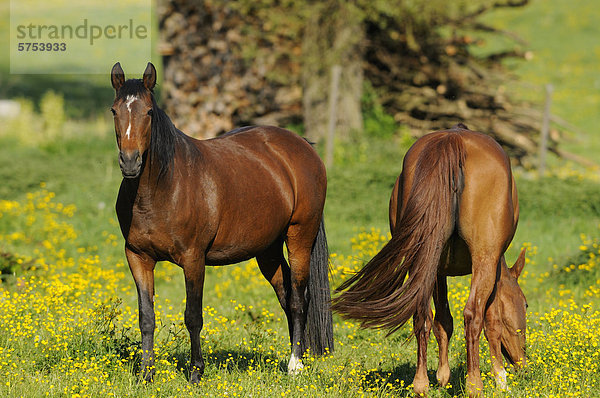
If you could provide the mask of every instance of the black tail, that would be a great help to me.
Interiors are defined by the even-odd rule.
[[[462,166],[464,162],[464,149],[460,136],[454,132],[431,138],[418,155],[415,165],[404,165],[404,170],[414,169],[412,187],[391,239],[376,256],[367,263],[364,268],[340,286],[337,291],[348,289],[334,300],[333,310],[346,317],[360,320],[365,327],[389,328],[391,334],[401,327],[411,316],[415,316],[415,328],[422,327],[427,317],[437,274],[437,269],[443,248],[455,225],[457,205],[463,186]]]
[[[310,350],[313,355],[321,355],[329,352],[333,352],[333,329],[332,314],[330,306],[331,302],[331,298],[329,282],[329,255],[323,219],[320,224],[319,230],[312,249],[310,261],[310,273],[308,285],[308,296],[309,302],[304,340],[305,344]]]

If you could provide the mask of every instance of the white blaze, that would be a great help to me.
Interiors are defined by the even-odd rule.
[[[137,97],[130,95],[128,95],[126,99],[126,104],[129,114],[129,122],[128,127],[126,131],[126,137],[129,138],[131,129],[131,104],[138,99],[137,98]]]

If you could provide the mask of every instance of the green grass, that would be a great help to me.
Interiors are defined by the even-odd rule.
[[[287,358],[287,327],[273,292],[253,264],[208,268],[206,280],[204,346],[207,364],[203,385],[191,390],[187,382],[188,339],[183,322],[184,285],[180,269],[165,262],[156,268],[156,303],[159,316],[156,347],[161,362],[157,365],[160,377],[150,387],[136,382],[139,363],[135,289],[126,264],[112,206],[120,178],[116,166],[116,150],[110,132],[88,139],[67,136],[60,144],[26,145],[11,137],[0,138],[0,155],[4,182],[0,198],[25,201],[28,192],[37,191],[41,181],[47,181],[47,189],[56,193],[56,202],[77,204],[76,216],[67,221],[79,232],[75,241],[62,243],[68,261],[64,265],[42,249],[39,243],[60,232],[34,232],[38,244],[10,246],[17,254],[47,259],[53,268],[47,271],[19,271],[1,285],[13,295],[13,306],[22,303],[10,322],[19,325],[39,318],[38,305],[47,305],[45,317],[36,322],[33,337],[16,340],[0,330],[0,346],[14,351],[30,363],[9,374],[10,388],[0,383],[2,396],[37,396],[45,394],[100,394],[111,392],[119,396],[148,396],[219,395],[227,385],[230,393],[302,396],[332,395],[359,396],[361,391],[376,396],[404,394],[399,387],[410,384],[414,371],[414,341],[404,344],[410,334],[410,326],[388,339],[382,331],[360,330],[356,324],[344,322],[336,316],[336,354],[316,361],[300,376],[292,379],[284,374]],[[507,259],[512,262],[524,241],[537,248],[525,270],[524,288],[530,303],[530,333],[561,333],[558,326],[543,320],[541,315],[558,305],[569,289],[579,306],[590,303],[595,307],[599,300],[585,296],[586,289],[600,276],[596,267],[589,272],[563,270],[571,263],[584,264],[589,256],[579,249],[581,233],[597,238],[600,212],[594,198],[600,197],[600,184],[586,179],[532,178],[524,173],[517,173],[522,212],[520,227]],[[349,244],[357,229],[375,226],[387,232],[387,201],[399,168],[404,146],[375,141],[367,144],[356,143],[339,150],[335,167],[329,172],[329,197],[326,212],[329,240],[334,253],[364,259]],[[456,330],[451,349],[452,387],[447,390],[432,390],[432,397],[462,395],[464,387],[465,357],[461,315],[469,278],[456,278],[451,281],[451,298]],[[541,364],[530,365],[536,377],[513,375],[514,391],[507,395],[497,391],[498,396],[525,396],[536,382],[549,394],[552,380]],[[70,321],[82,325],[68,333],[66,351],[31,343],[37,339],[52,341],[60,336],[64,311],[75,311]],[[535,358],[558,346],[566,350],[574,340],[545,342],[539,335],[531,340],[530,355]],[[33,293],[21,293],[18,280],[38,275]],[[570,327],[584,328],[577,309],[570,309]],[[486,345],[482,342],[482,367],[489,370]],[[430,349],[428,369],[436,369],[435,348]],[[0,231],[6,234],[8,217],[0,217]],[[567,373],[578,364],[566,362],[562,371]],[[486,391],[494,391],[490,377],[486,376]],[[73,291],[57,295],[56,290],[68,287]],[[0,357],[11,364],[12,359],[0,351]],[[90,281],[89,287],[68,280]],[[592,377],[587,386],[599,385],[599,381]],[[0,251],[7,251],[7,243],[0,243]],[[15,325],[13,333],[26,333]],[[590,326],[598,319],[591,314]],[[56,329],[42,319],[49,318]],[[111,273],[101,277],[99,270]],[[23,311],[32,313],[23,319]],[[27,159],[21,164],[13,159]]]
[[[332,252],[350,253],[350,238],[358,233],[361,228],[378,228],[384,233],[389,230],[388,217],[388,203],[393,186],[401,170],[403,155],[407,149],[402,143],[394,139],[385,141],[373,139],[370,143],[360,142],[354,142],[338,148],[335,165],[328,171],[328,192],[325,210],[325,220],[330,248]]]

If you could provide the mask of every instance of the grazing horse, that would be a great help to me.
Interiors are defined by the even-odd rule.
[[[125,241],[125,253],[137,288],[142,349],[142,377],[150,382],[154,373],[153,341],[155,325],[154,302],[154,269],[157,261],[172,261],[183,269],[186,291],[185,323],[191,338],[190,382],[198,382],[205,366],[201,351],[200,334],[203,325],[202,302],[205,266],[230,264],[256,257],[261,272],[271,284],[287,317],[291,346],[288,373],[295,374],[303,368],[301,360],[305,346],[317,355],[333,350],[333,337],[328,276],[328,254],[322,219],[326,190],[326,175],[324,165],[316,152],[308,142],[292,132],[274,127],[243,127],[211,140],[196,140],[176,129],[166,114],[157,106],[153,93],[156,80],[156,68],[149,62],[142,79],[126,79],[118,62],[111,70],[111,83],[117,94],[112,107],[119,154],[119,162],[123,177],[115,208]],[[283,243],[287,246],[289,265],[283,253]]]
[[[506,373],[503,366],[502,353],[515,366],[525,366],[526,299],[517,281],[524,264],[524,249],[512,269],[507,267],[504,255],[515,233],[519,212],[516,187],[507,155],[495,141],[486,135],[468,130],[462,123],[449,130],[431,133],[416,141],[404,158],[403,169],[392,191],[388,215],[393,238],[360,271],[339,287],[338,291],[344,290],[334,301],[333,309],[346,317],[360,320],[364,327],[389,328],[391,333],[397,330],[412,316],[417,343],[417,366],[413,387],[417,394],[427,393],[429,385],[426,364],[427,343],[432,325],[439,347],[438,382],[443,387],[449,382],[448,342],[454,330],[447,295],[447,276],[472,275],[470,292],[464,311],[464,318],[467,352],[467,388],[470,395],[478,395],[483,386],[479,366],[479,339],[483,326],[489,343],[493,369],[498,385],[506,388]],[[429,305],[432,295],[436,311],[434,319]]]

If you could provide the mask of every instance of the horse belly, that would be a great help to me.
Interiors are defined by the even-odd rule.
[[[233,264],[248,260],[256,256],[256,255],[247,250],[237,247],[229,247],[227,248],[221,248],[214,250],[213,249],[209,250],[206,256],[206,264],[212,266],[216,266]]]
[[[213,244],[206,254],[206,265],[221,265],[232,264],[248,260],[263,252],[277,240],[277,236],[273,237],[266,237],[260,240],[255,239],[243,241],[239,241],[227,243],[221,243]]]
[[[455,232],[450,238],[443,253],[440,268],[441,273],[446,276],[459,276],[471,274],[472,270],[471,254],[465,241]]]
[[[236,263],[250,259],[265,251],[276,242],[283,244],[284,235],[288,225],[289,215],[286,217],[274,214],[266,215],[268,214],[260,215],[261,212],[249,213],[245,216],[229,222],[221,221],[219,229],[214,240],[208,249],[206,256],[206,262],[210,265],[220,265]]]

